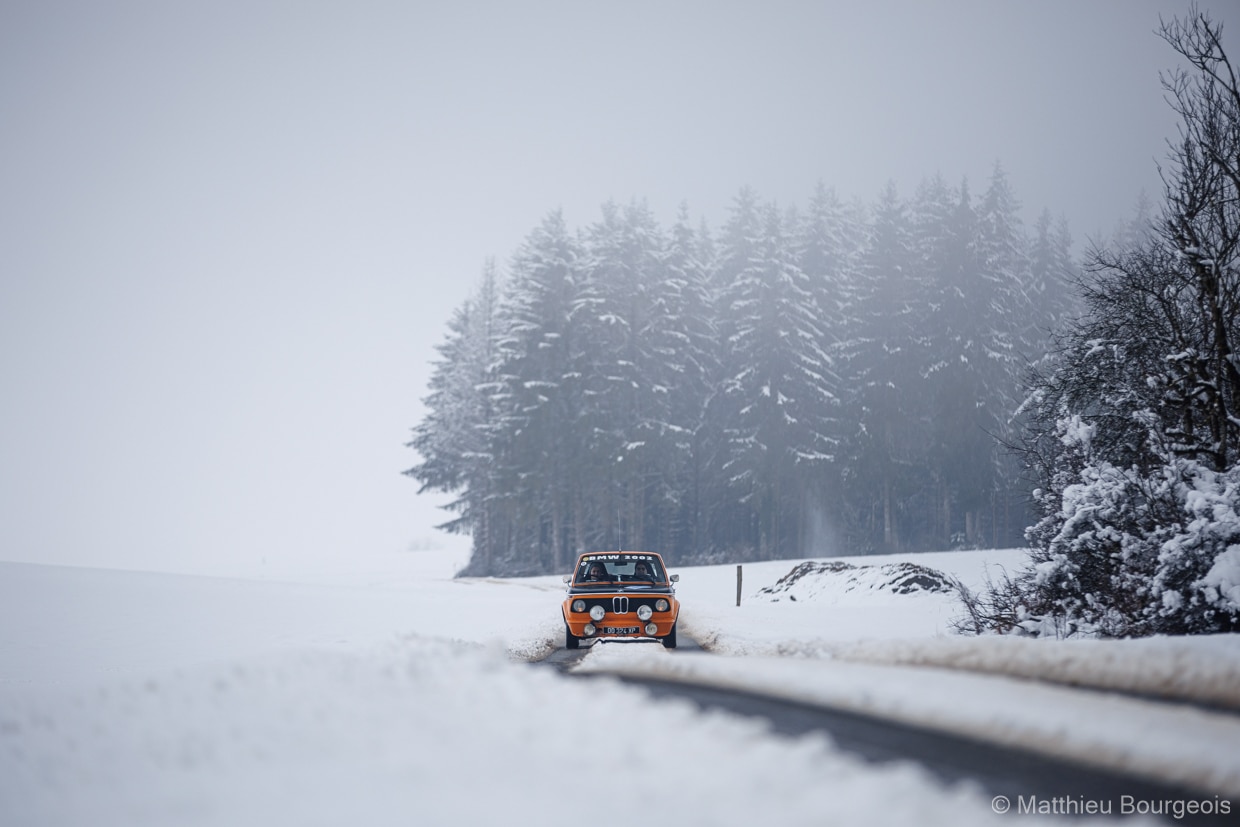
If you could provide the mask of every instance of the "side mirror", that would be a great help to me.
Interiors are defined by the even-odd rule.
[[[572,576],[573,575],[563,575],[562,580],[563,583],[567,584],[571,582]]]
[[[679,579],[680,579],[678,574],[672,574],[670,577],[671,582],[675,583],[679,581]]]

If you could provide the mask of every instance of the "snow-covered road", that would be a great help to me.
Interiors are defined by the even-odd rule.
[[[589,798],[599,784],[640,795],[645,806],[678,824],[1000,824],[1013,818],[968,784],[946,787],[914,765],[867,765],[820,737],[792,739],[774,735],[759,723],[652,697],[612,680],[576,681],[524,665],[561,644],[558,577],[505,581],[450,579],[453,563],[425,553],[375,561],[369,568],[273,581],[71,569],[0,563],[0,824],[525,824],[545,821],[547,811]],[[900,664],[938,646],[938,661],[977,670],[1004,660],[979,651],[995,645],[1010,662],[1072,662],[1072,643],[1035,642],[1028,656],[1014,656],[1006,641],[967,641],[951,636],[952,600],[942,593],[895,594],[876,589],[885,559],[871,558],[843,577],[805,583],[796,601],[759,594],[789,572],[794,561],[745,566],[745,603],[735,607],[735,567],[681,569],[685,632],[709,644],[716,654],[670,653],[657,646],[602,646],[583,657],[581,670],[625,670],[749,687],[1023,743],[1201,786],[1203,803],[1218,808],[1240,798],[1240,735],[1233,717],[959,670]],[[1112,681],[1134,657],[1156,673],[1173,656],[1180,685],[1225,684],[1240,662],[1237,640],[1117,642],[1081,661]],[[919,555],[915,561],[979,582],[987,565],[1016,563],[1014,552]]]

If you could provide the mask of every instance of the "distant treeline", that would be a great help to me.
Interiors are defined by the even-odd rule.
[[[906,199],[890,184],[873,204],[845,203],[821,183],[805,208],[782,209],[743,188],[719,231],[692,223],[684,206],[671,228],[660,226],[644,203],[605,204],[598,222],[573,232],[555,211],[530,233],[503,273],[489,261],[472,296],[454,312],[434,367],[424,417],[409,444],[421,458],[407,473],[427,489],[456,495],[445,530],[473,535],[472,575],[513,575],[565,571],[575,551],[598,548],[653,549],[679,564],[1019,544],[1033,517],[1019,461],[1007,451],[1025,372],[1048,349],[1049,329],[1072,308],[1076,270],[1067,223],[1044,212],[1030,231],[1021,223],[1017,200],[999,164],[980,198],[935,176]]]

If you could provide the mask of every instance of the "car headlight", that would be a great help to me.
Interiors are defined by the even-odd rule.
[[[647,621],[653,616],[653,609],[648,605],[642,605],[637,610],[637,617],[642,621]]]
[[[590,617],[596,621],[601,621],[605,615],[605,610],[603,606],[599,605],[596,605],[590,609]]]
[[[583,632],[586,637],[592,636],[596,633],[597,629],[593,624],[587,623],[583,628]]]
[[[661,612],[665,612],[669,610],[670,606],[669,602],[665,599],[658,599],[655,604],[655,610]]]
[[[653,636],[657,635],[658,628],[656,624],[650,623],[645,626],[645,633],[649,636]]]
[[[572,611],[577,612],[584,612],[586,609],[586,605],[584,600],[578,599],[572,602],[571,607]]]

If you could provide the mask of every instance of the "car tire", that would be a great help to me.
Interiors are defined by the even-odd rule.
[[[673,649],[677,647],[677,624],[673,624],[672,628],[668,635],[665,636],[660,640],[665,648]]]
[[[570,629],[566,624],[565,633],[565,645],[567,649],[579,649],[581,639],[572,633]]]

